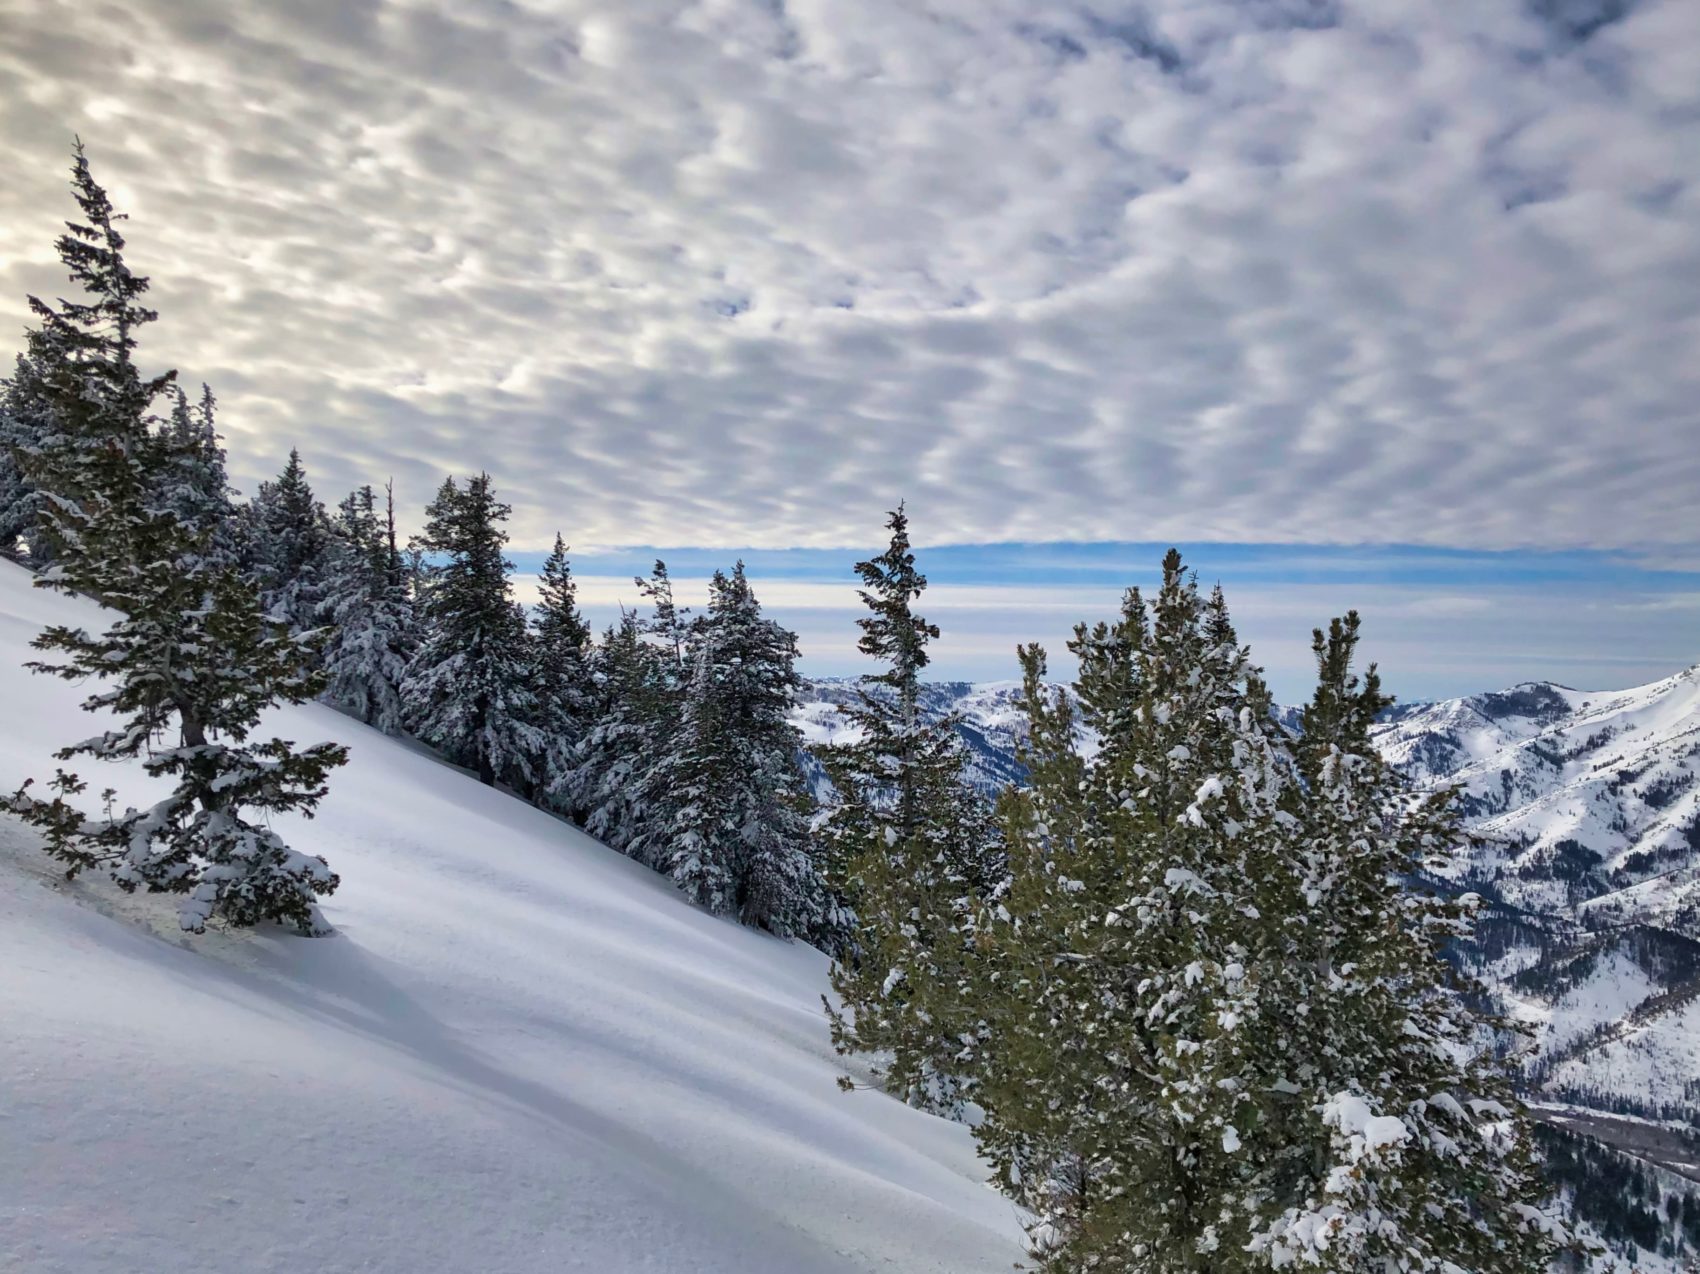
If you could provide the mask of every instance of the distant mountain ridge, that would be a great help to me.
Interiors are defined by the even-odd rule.
[[[1487,983],[1506,1015],[1527,1024],[1534,1041],[1524,1067],[1529,1097],[1613,1115],[1678,1120],[1700,1130],[1700,670],[1700,666],[1629,690],[1589,692],[1541,681],[1442,701],[1394,706],[1373,734],[1378,748],[1421,789],[1455,784],[1478,845],[1454,864],[1442,886],[1481,893],[1485,904],[1476,942],[1460,958]],[[1024,777],[1015,752],[1025,730],[1018,682],[930,684],[922,708],[930,714],[960,713],[975,785],[989,794]],[[794,717],[811,747],[845,737],[837,706],[854,695],[853,679],[809,682]],[[1288,729],[1298,729],[1298,709],[1275,709]]]

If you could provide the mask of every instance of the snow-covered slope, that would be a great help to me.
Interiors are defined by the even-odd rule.
[[[59,881],[26,828],[0,815],[0,1269],[69,1274],[112,1272],[571,1271],[978,1271],[1007,1268],[1022,1252],[1019,1218],[985,1180],[966,1131],[868,1091],[841,1093],[820,1009],[825,959],[694,911],[664,881],[551,818],[318,706],[278,712],[270,725],[298,741],[337,738],[352,749],[319,819],[283,828],[289,841],[328,858],[344,883],[325,908],[339,934],[316,941],[265,931],[182,938],[161,899],[125,898],[102,878]],[[51,749],[92,732],[75,686],[22,671],[28,640],[47,622],[90,622],[92,608],[31,589],[22,570],[0,562],[0,789],[52,773]],[[135,768],[109,767],[96,780],[137,793]]]

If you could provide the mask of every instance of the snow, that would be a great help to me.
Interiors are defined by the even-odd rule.
[[[479,1271],[972,1271],[1010,1267],[1024,1250],[1017,1211],[989,1187],[966,1128],[917,1113],[875,1091],[841,1092],[820,1004],[828,963],[810,948],[782,943],[693,910],[666,882],[554,819],[317,705],[275,713],[267,725],[294,739],[334,738],[352,749],[317,820],[275,825],[294,848],[325,855],[344,882],[324,908],[338,935],[311,941],[272,931],[179,936],[167,899],[125,896],[94,873],[66,885],[20,823],[0,817],[0,1268],[59,1274],[171,1270],[176,1274]],[[89,606],[30,589],[23,571],[0,562],[0,791],[53,774],[52,749],[90,730],[76,705],[88,689],[22,671],[28,641],[46,622],[93,622]],[[147,790],[136,766],[87,767],[84,775],[136,802]]]
[[[1404,1121],[1395,1116],[1377,1115],[1361,1096],[1347,1091],[1335,1095],[1324,1105],[1324,1121],[1337,1128],[1352,1140],[1354,1158],[1366,1154],[1372,1156],[1383,1148],[1403,1143],[1410,1138],[1410,1131]]]

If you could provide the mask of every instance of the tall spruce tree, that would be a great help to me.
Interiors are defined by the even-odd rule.
[[[833,861],[832,879],[850,931],[836,936],[843,955],[833,968],[832,982],[843,1008],[829,1008],[834,1043],[841,1053],[868,1053],[888,1090],[923,1108],[956,1113],[973,1088],[979,1026],[967,1002],[977,911],[1002,883],[1005,855],[986,806],[965,782],[966,753],[953,716],[926,718],[921,709],[922,672],[929,662],[927,645],[940,631],[912,609],[927,585],[910,548],[907,515],[901,506],[887,518],[890,541],[885,553],[857,564],[862,600],[871,613],[860,619],[860,650],[886,667],[862,678],[855,703],[843,709],[856,739],[820,754],[838,796],[821,829]]]
[[[41,519],[42,496],[27,472],[30,456],[46,446],[56,429],[46,396],[41,391],[38,368],[32,359],[19,353],[12,376],[0,381],[0,555],[21,559],[37,570],[51,561],[51,546]],[[40,340],[39,334],[33,334],[32,345]]]
[[[677,725],[678,707],[675,662],[670,648],[664,652],[645,638],[643,620],[628,611],[589,652],[590,714],[587,729],[573,750],[569,767],[558,781],[555,800],[573,810],[587,832],[621,852],[634,853],[653,814],[643,782],[661,756]]]
[[[1042,650],[1023,650],[1032,784],[1003,803],[1013,879],[997,921],[988,929],[982,979],[989,1019],[981,1141],[1009,1188],[1038,1215],[1034,1249],[1047,1269],[1232,1270],[1255,1229],[1248,1142],[1262,1093],[1256,1066],[1257,952],[1249,939],[1253,882],[1274,869],[1280,855],[1281,766],[1254,705],[1268,701],[1222,610],[1205,604],[1177,554],[1170,552],[1153,606],[1131,591],[1118,624],[1078,630],[1071,646],[1081,662],[1076,698],[1103,747],[1090,761],[1078,754],[1070,705],[1047,693]]]
[[[784,936],[809,935],[816,929],[825,893],[809,840],[808,799],[799,764],[802,740],[788,713],[800,681],[795,670],[796,636],[763,616],[740,561],[730,576],[717,571],[711,581],[708,611],[697,631],[678,729],[642,784],[658,811],[637,849],[664,869],[686,893],[708,909]]]
[[[87,300],[29,301],[40,325],[28,337],[36,387],[55,426],[49,438],[25,452],[26,476],[42,494],[42,516],[56,559],[38,584],[92,599],[113,613],[102,633],[65,625],[47,628],[34,644],[53,657],[31,665],[34,670],[98,685],[83,706],[118,716],[116,725],[57,754],[116,761],[141,756],[148,775],[171,782],[169,794],[146,809],[112,810],[91,819],[72,803],[87,784],[61,769],[44,801],[21,789],[12,806],[46,833],[46,851],[75,873],[103,866],[121,887],[182,894],[179,924],[197,933],[214,917],[239,925],[281,919],[310,934],[325,930],[316,901],[339,883],[323,859],[294,852],[266,822],[275,812],[311,813],[324,794],[327,773],[346,759],[344,749],[327,743],[299,751],[285,740],[249,741],[265,707],[310,698],[318,686],[299,672],[301,646],[266,623],[251,588],[210,550],[215,528],[174,506],[175,478],[189,461],[172,429],[155,420],[151,407],[174,377],[143,378],[133,359],[138,331],[157,316],[140,302],[149,282],[128,269],[113,207],[77,144],[72,187],[83,215],[58,241],[58,253]]]
[[[1337,1271],[1545,1271],[1570,1237],[1543,1208],[1529,1121],[1494,1058],[1481,1049],[1482,1022],[1471,1010],[1471,990],[1442,952],[1448,942],[1470,935],[1475,898],[1443,899],[1414,884],[1467,844],[1453,791],[1416,799],[1370,742],[1370,726],[1392,699],[1383,694],[1374,664],[1361,678],[1352,671],[1361,622],[1354,611],[1313,634],[1319,685],[1303,716],[1297,754],[1303,783],[1293,789],[1291,872],[1269,880],[1262,909],[1280,957],[1269,969],[1269,1030],[1285,1041],[1283,1076],[1295,1089],[1278,1123],[1286,1170],[1272,1195],[1272,1216],[1253,1244],[1275,1261]]]
[[[680,687],[688,674],[695,624],[689,609],[676,604],[672,583],[665,562],[658,559],[649,578],[636,577],[635,582],[641,594],[649,600],[653,612],[642,624],[642,630],[670,655],[674,679]]]
[[[324,654],[325,701],[389,735],[399,735],[403,731],[405,713],[401,689],[417,639],[415,616],[396,539],[392,493],[387,490],[385,511],[380,517],[373,488],[364,484],[341,502],[334,523],[335,540],[326,575],[323,615],[332,629]]]
[[[311,489],[298,449],[291,448],[286,466],[276,479],[262,484],[248,511],[246,533],[249,571],[257,582],[269,614],[300,634],[323,625],[329,573],[336,546],[328,514]]]
[[[166,426],[170,463],[163,477],[161,500],[184,524],[206,534],[210,552],[235,562],[236,556],[230,525],[233,513],[225,453],[215,427],[216,401],[209,387],[203,384],[200,399],[192,406],[180,385],[172,385],[172,407]]]
[[[474,770],[484,784],[504,783],[529,796],[540,781],[545,736],[540,727],[525,617],[510,595],[508,576],[512,568],[504,555],[510,506],[497,500],[488,473],[468,478],[464,489],[448,478],[427,510],[426,528],[415,542],[425,555],[419,581],[423,635],[401,689],[411,732],[456,763]]]
[[[536,668],[534,683],[539,701],[539,722],[548,739],[545,750],[544,803],[564,814],[573,815],[576,807],[572,792],[575,753],[582,738],[592,726],[596,704],[591,680],[590,661],[591,632],[577,606],[576,590],[563,537],[557,534],[552,550],[541,570],[538,602],[532,613],[532,647]]]

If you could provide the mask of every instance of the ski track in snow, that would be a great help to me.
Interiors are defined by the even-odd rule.
[[[279,820],[290,844],[327,857],[344,882],[324,908],[337,936],[312,941],[273,930],[179,935],[170,899],[126,896],[95,872],[66,885],[23,824],[0,817],[0,1269],[46,1274],[285,1272],[717,1271],[776,1274],[1006,1270],[1023,1252],[1018,1212],[989,1186],[967,1131],[870,1091],[841,1093],[821,1008],[826,959],[695,910],[663,880],[556,820],[316,704],[272,713],[267,728],[304,744],[334,738],[352,749],[316,821]],[[22,569],[0,562],[0,790],[53,774],[52,749],[95,732],[77,705],[87,689],[22,670],[28,642],[47,622],[99,622],[92,606],[33,589]],[[135,802],[147,790],[138,766],[79,765],[84,777]]]

